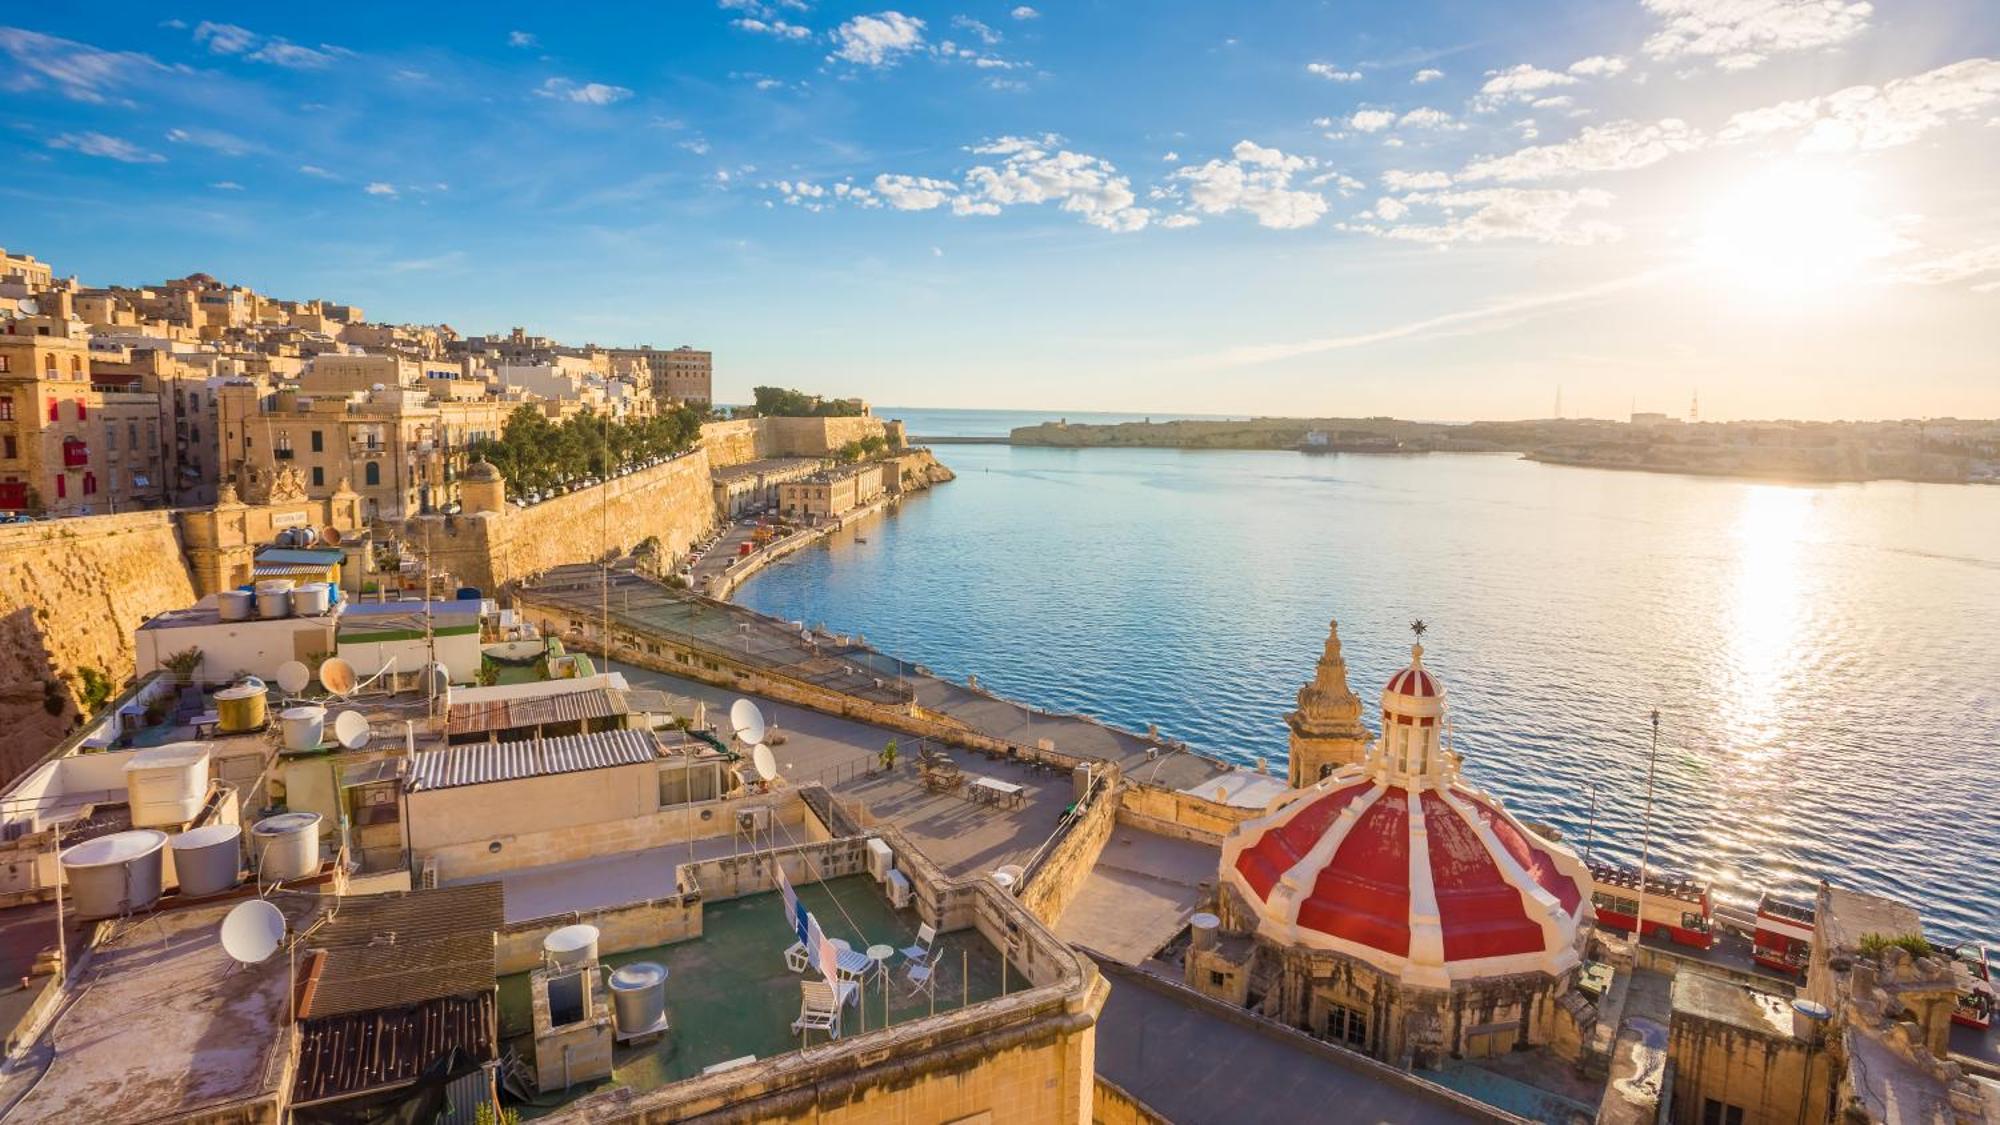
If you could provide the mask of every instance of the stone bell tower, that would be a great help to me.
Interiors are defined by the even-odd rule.
[[[1314,679],[1298,692],[1298,709],[1285,716],[1290,729],[1288,782],[1294,789],[1308,787],[1339,768],[1362,760],[1370,744],[1370,733],[1360,720],[1361,702],[1350,689],[1336,623],[1332,621],[1322,657],[1317,664]]]

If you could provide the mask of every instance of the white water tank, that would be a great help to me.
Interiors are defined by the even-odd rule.
[[[222,591],[218,596],[218,616],[221,621],[246,621],[254,615],[256,601],[255,594],[249,591],[231,589]]]
[[[283,618],[290,615],[293,583],[288,579],[272,579],[257,582],[256,586],[257,608],[260,616],[266,618]]]
[[[161,896],[163,886],[162,851],[168,839],[165,833],[151,829],[136,829],[91,839],[61,852],[61,864],[68,887],[69,906],[81,920],[117,917],[151,908]]]
[[[184,824],[197,816],[207,795],[211,749],[206,743],[182,742],[136,752],[124,767],[132,824],[136,827],[146,827]]]
[[[319,832],[321,815],[309,812],[290,812],[265,818],[252,826],[253,852],[260,881],[266,883],[289,881],[317,873],[320,865]]]
[[[623,1038],[663,1029],[665,1017],[667,967],[653,962],[634,962],[618,969],[610,976],[609,986],[612,994],[616,1037]]]
[[[324,740],[326,708],[315,705],[301,705],[284,710],[280,714],[284,746],[288,751],[307,751],[317,749]]]
[[[291,609],[294,614],[300,616],[317,616],[327,613],[330,603],[330,597],[327,583],[315,582],[297,586],[290,593]]]
[[[570,966],[586,964],[598,960],[599,929],[589,924],[574,924],[554,930],[544,939],[543,948],[545,959],[555,966]]]
[[[184,896],[199,897],[217,894],[236,886],[241,879],[241,829],[239,825],[215,824],[190,830],[175,836],[170,841],[180,893]]]

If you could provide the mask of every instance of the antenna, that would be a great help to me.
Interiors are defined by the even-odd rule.
[[[738,699],[730,707],[730,719],[736,738],[747,743],[761,743],[766,733],[766,724],[763,716],[755,703],[748,699]]]
[[[760,780],[768,784],[777,777],[777,770],[773,755],[766,744],[759,742],[752,748],[752,765]]]
[[[286,932],[286,919],[278,907],[264,899],[251,899],[233,908],[221,923],[218,935],[221,946],[232,959],[243,965],[258,964],[268,959],[282,942]]]
[[[1697,388],[1692,395],[1688,420],[1691,424],[1699,421],[1699,397]]]
[[[335,718],[334,731],[336,741],[344,748],[350,750],[359,750],[366,746],[371,736],[371,730],[366,717],[356,710],[341,711]]]
[[[321,666],[319,676],[322,686],[334,696],[344,698],[353,693],[357,684],[355,671],[350,663],[338,657],[328,658]]]
[[[282,663],[277,670],[275,678],[279,686],[287,695],[296,696],[311,682],[311,672],[304,663],[295,660]]]

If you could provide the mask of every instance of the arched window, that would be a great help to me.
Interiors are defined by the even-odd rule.
[[[83,359],[79,356],[71,356],[71,371],[72,375],[79,379],[83,377],[84,371]]]
[[[56,376],[58,372],[57,357],[52,353],[44,355],[44,371],[50,377]]]
[[[364,472],[364,483],[369,486],[378,486],[380,482],[380,466],[378,462],[371,461],[366,464]]]

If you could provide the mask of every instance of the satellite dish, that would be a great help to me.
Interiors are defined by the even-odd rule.
[[[447,669],[440,663],[434,662],[426,665],[423,671],[427,696],[432,699],[449,692],[449,677]]]
[[[263,962],[277,950],[286,933],[286,920],[281,911],[268,900],[253,899],[242,903],[230,911],[220,926],[219,939],[224,951],[239,964],[251,965]]]
[[[356,674],[350,663],[337,657],[327,659],[322,665],[318,676],[323,687],[332,694],[343,698],[351,694],[355,689],[357,682]]]
[[[767,783],[775,779],[778,771],[772,754],[769,747],[760,742],[752,748],[752,759],[753,767],[760,780]]]
[[[304,663],[297,661],[287,661],[278,667],[275,678],[281,689],[288,695],[297,695],[309,684],[311,677],[310,671]]]
[[[329,547],[341,545],[342,539],[341,533],[335,526],[329,525],[320,530],[319,535],[322,542]]]
[[[371,731],[367,719],[358,711],[349,710],[340,712],[336,717],[334,723],[335,740],[345,749],[356,750],[363,748],[370,741]]]
[[[40,314],[40,306],[38,301],[32,298],[21,299],[17,304],[18,310],[25,316],[33,317]]]
[[[765,719],[752,700],[740,698],[731,705],[730,719],[737,738],[748,743],[762,743],[766,730]]]

